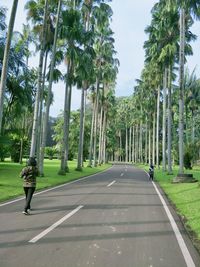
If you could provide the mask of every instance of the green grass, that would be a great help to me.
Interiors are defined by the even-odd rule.
[[[175,205],[177,212],[183,220],[187,230],[189,231],[192,236],[193,240],[198,243],[196,245],[200,248],[199,244],[200,240],[200,167],[195,167],[191,170],[186,170],[185,173],[192,173],[194,178],[195,178],[199,181],[195,183],[180,183],[176,184],[172,183],[173,179],[178,173],[178,167],[175,167],[171,176],[166,173],[162,172],[162,170],[155,169],[155,179],[160,185],[168,197],[171,202]],[[147,170],[149,168],[144,166],[139,166]]]
[[[45,160],[44,167],[44,171],[45,177],[37,177],[37,190],[50,187],[64,183],[86,176],[99,172],[110,167],[112,165],[107,164],[94,168],[84,167],[81,172],[75,170],[76,166],[76,161],[70,161],[69,166],[70,172],[64,176],[58,175],[58,171],[60,166],[60,160]],[[24,194],[22,186],[23,180],[19,176],[22,169],[25,165],[21,165],[16,163],[11,163],[10,161],[6,161],[0,164],[0,201],[4,201]],[[84,164],[87,166],[87,163]]]

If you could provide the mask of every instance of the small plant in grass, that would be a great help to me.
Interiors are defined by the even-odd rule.
[[[57,151],[56,147],[45,147],[45,152],[49,159],[52,160],[54,156],[55,155],[59,152]]]

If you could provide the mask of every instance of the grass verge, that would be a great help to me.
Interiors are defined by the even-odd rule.
[[[195,167],[191,170],[186,170],[185,173],[192,173],[194,178],[195,178],[199,181],[195,183],[180,183],[176,184],[172,183],[173,178],[177,175],[178,171],[178,167],[175,167],[171,176],[159,169],[155,169],[155,181],[159,183],[160,186],[163,190],[170,201],[176,209],[179,216],[182,220],[184,224],[186,229],[190,235],[195,245],[200,252],[200,167]],[[149,167],[143,165],[138,166],[147,170]]]
[[[63,176],[57,174],[60,166],[60,161],[55,159],[53,160],[45,160],[44,165],[44,171],[45,177],[37,177],[37,190],[51,187],[57,185],[65,183],[83,177],[102,171],[110,167],[112,165],[107,164],[93,168],[83,167],[83,170],[81,172],[75,170],[76,166],[76,161],[69,161],[69,173]],[[22,186],[23,180],[19,176],[21,169],[26,165],[22,165],[8,161],[4,161],[6,162],[0,163],[0,202],[19,196],[24,194]]]

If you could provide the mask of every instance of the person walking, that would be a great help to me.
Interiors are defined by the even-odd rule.
[[[23,180],[23,186],[25,194],[26,200],[24,208],[24,210],[22,213],[26,215],[30,215],[31,206],[30,206],[33,194],[34,194],[36,187],[36,177],[38,173],[37,164],[36,159],[32,157],[28,160],[27,165],[27,166],[23,168],[20,175]]]
[[[149,180],[152,180],[153,182],[154,176],[154,168],[153,164],[150,164],[149,171]]]

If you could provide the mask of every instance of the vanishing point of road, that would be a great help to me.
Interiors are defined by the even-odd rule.
[[[189,267],[200,267],[200,257],[186,233],[181,222],[173,209],[156,183],[149,181],[147,173],[130,165],[115,165],[106,171],[63,185],[36,193],[33,198],[32,203],[33,211],[29,217],[22,214],[24,203],[24,198],[0,204],[0,267],[80,267]]]

